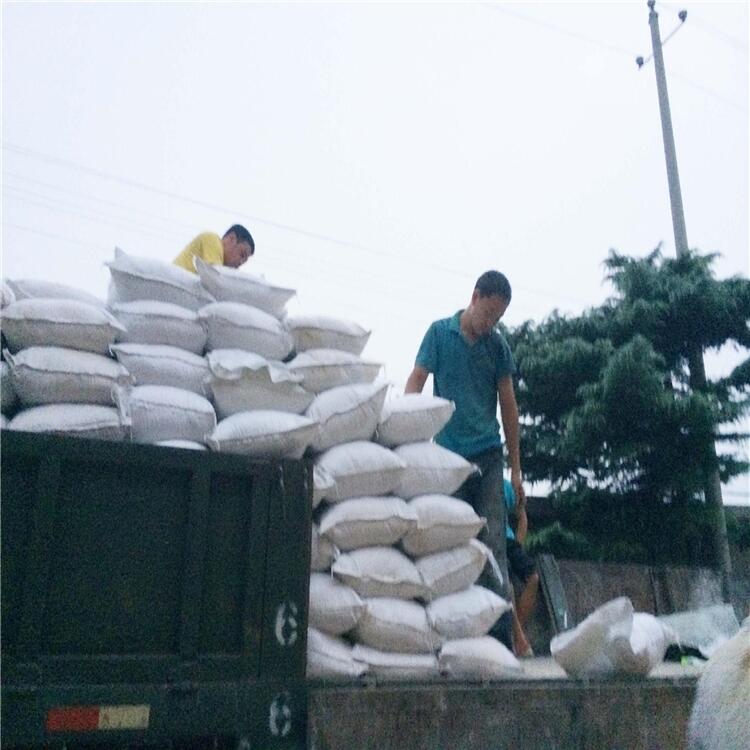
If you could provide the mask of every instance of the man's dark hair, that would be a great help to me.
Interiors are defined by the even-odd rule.
[[[512,293],[510,284],[505,275],[497,271],[491,270],[482,274],[478,279],[474,287],[479,293],[481,297],[485,297],[495,295],[510,302]]]
[[[254,241],[250,233],[244,226],[237,224],[232,226],[225,232],[224,237],[233,232],[238,242],[246,242],[250,248],[250,255],[254,255],[255,246]]]

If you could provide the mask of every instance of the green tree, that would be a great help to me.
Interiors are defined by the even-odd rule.
[[[750,357],[722,380],[701,382],[691,376],[688,362],[691,349],[716,350],[729,343],[745,351],[750,347],[750,281],[739,277],[717,280],[711,269],[716,256],[694,253],[675,259],[663,259],[659,248],[643,259],[630,258],[612,250],[604,264],[616,294],[603,305],[567,318],[555,312],[540,324],[525,323],[508,333],[519,370],[516,395],[524,422],[523,462],[526,479],[550,481],[559,514],[559,526],[534,536],[533,543],[553,549],[557,542],[569,550],[578,537],[564,534],[573,531],[587,540],[579,545],[582,556],[647,560],[688,559],[697,562],[710,562],[711,545],[704,540],[711,524],[702,500],[707,476],[717,465],[723,481],[749,470],[736,448],[747,436],[736,428],[750,408]]]

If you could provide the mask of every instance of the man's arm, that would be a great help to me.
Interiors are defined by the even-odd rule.
[[[416,393],[421,393],[429,373],[426,369],[416,364],[407,381],[405,388],[405,394]]]
[[[498,395],[501,413],[501,417],[508,451],[511,474],[511,483],[516,494],[516,499],[520,509],[525,503],[525,496],[522,481],[520,458],[518,409],[511,376],[507,375],[498,382]]]

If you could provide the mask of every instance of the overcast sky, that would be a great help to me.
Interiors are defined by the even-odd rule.
[[[612,291],[603,281],[602,262],[611,248],[640,257],[662,242],[665,255],[675,253],[653,65],[638,70],[634,58],[651,54],[646,2],[604,3],[319,4],[211,3],[2,3],[2,274],[10,278],[41,277],[75,285],[104,297],[109,277],[103,264],[116,244],[131,253],[169,260],[198,232],[244,222],[256,238],[257,254],[246,268],[299,291],[291,311],[320,312],[354,320],[374,330],[364,356],[385,363],[388,379],[402,389],[427,324],[467,304],[476,276],[492,267],[507,273],[515,292],[505,322],[540,321],[555,309],[572,314],[602,302]],[[748,273],[748,3],[657,3],[662,39],[680,24],[676,12],[686,7],[688,19],[664,48],[689,245],[722,254],[715,267],[718,277]],[[729,370],[742,354],[730,351],[707,359],[713,375]],[[750,503],[746,476],[729,487],[728,501]]]

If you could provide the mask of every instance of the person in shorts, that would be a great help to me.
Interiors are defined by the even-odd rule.
[[[511,483],[505,478],[503,486],[508,519],[513,515],[516,521],[515,533],[509,519],[506,525],[506,553],[510,575],[520,581],[523,588],[517,597],[513,590],[514,607],[512,624],[514,652],[517,656],[528,657],[535,655],[525,634],[525,626],[534,610],[539,583],[539,577],[534,560],[529,556],[523,546],[528,530],[528,523],[525,497],[518,499]]]

